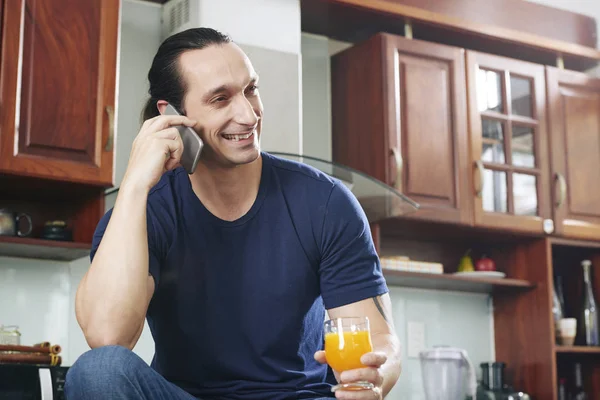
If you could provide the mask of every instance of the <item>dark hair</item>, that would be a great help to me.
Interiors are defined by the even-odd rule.
[[[160,46],[153,60],[148,76],[150,97],[143,108],[142,119],[146,120],[159,115],[157,104],[158,100],[166,100],[182,113],[182,101],[187,89],[178,64],[179,56],[186,51],[202,49],[211,45],[218,45],[232,42],[230,37],[213,29],[200,27],[186,30],[168,37]]]

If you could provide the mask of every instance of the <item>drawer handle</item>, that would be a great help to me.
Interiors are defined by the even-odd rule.
[[[114,140],[114,132],[115,128],[114,123],[114,110],[113,106],[106,106],[105,110],[108,116],[109,134],[104,150],[108,152],[113,150]]]
[[[475,162],[475,163],[477,175],[480,176],[475,181],[474,185],[476,188],[476,197],[481,198],[483,193],[484,187],[484,169],[483,164],[481,160],[479,160]]]
[[[558,173],[556,173],[556,179],[558,191],[558,194],[556,203],[556,207],[557,209],[561,207],[564,203],[566,199],[567,189],[567,184],[566,180],[562,174]]]
[[[399,188],[399,184],[401,181],[402,176],[403,162],[402,157],[399,150],[392,146],[391,151],[392,155],[393,155],[396,166],[395,176],[393,180],[392,185],[395,189],[401,190],[400,186]]]

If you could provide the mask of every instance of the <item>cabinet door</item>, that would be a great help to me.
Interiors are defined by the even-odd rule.
[[[464,51],[461,49],[397,37],[386,36],[386,72],[387,80],[386,103],[388,108],[387,119],[388,128],[387,137],[390,154],[388,166],[388,183],[421,204],[421,210],[414,216],[439,221],[471,223],[472,218],[467,179],[468,170],[467,119],[466,108]]]
[[[472,173],[475,198],[474,208],[476,225],[487,227],[539,233],[550,233],[554,230],[551,218],[549,185],[547,136],[545,118],[545,79],[543,66],[515,60],[467,51],[467,73],[469,100],[469,116],[471,137]]]
[[[0,123],[0,171],[4,173],[110,186],[113,182],[113,151],[117,45],[119,28],[119,0],[12,0],[5,3],[2,43],[1,83],[0,92],[2,107]]]
[[[407,216],[413,218],[469,224],[472,220],[467,178],[468,174],[464,54],[461,49],[384,34],[380,34],[333,57],[332,64],[333,152],[334,161],[354,167],[387,183],[420,204],[420,210]]]
[[[551,158],[554,185],[553,196],[554,215],[557,232],[569,237],[596,239],[600,238],[600,79],[591,78],[585,74],[548,67],[547,72],[548,107],[550,112]]]

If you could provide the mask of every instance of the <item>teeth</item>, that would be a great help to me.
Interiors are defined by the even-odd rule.
[[[253,133],[254,132],[250,132],[250,133],[242,135],[224,135],[225,138],[236,142],[240,140],[243,140],[249,138]]]

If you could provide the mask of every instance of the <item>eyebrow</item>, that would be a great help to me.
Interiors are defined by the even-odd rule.
[[[231,87],[232,86],[226,85],[222,85],[220,86],[210,90],[204,97],[204,101],[208,101],[214,96],[220,93],[230,91]],[[259,79],[259,75],[255,75],[253,76],[252,76],[248,84],[252,84],[256,83]]]

